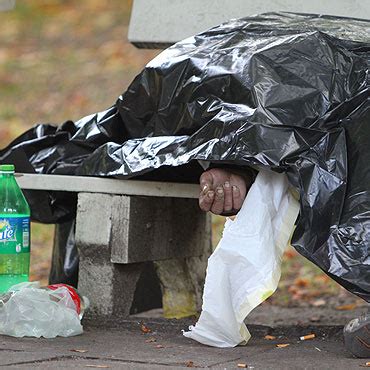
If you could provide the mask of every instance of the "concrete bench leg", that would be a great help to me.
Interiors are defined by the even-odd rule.
[[[184,259],[176,259],[164,261],[159,261],[155,262],[159,279],[160,279],[163,298],[163,305],[164,317],[177,319],[194,315],[200,312],[202,305],[202,297],[208,258],[209,254],[204,254],[203,256]]]
[[[201,293],[205,275],[206,261],[211,249],[210,234],[210,219],[200,211],[196,200],[190,199],[126,196],[90,193],[79,193],[76,227],[76,242],[80,255],[79,280],[78,289],[91,300],[91,307],[87,315],[94,317],[120,316],[124,317],[129,315],[137,282],[146,261],[162,261],[157,263],[159,277],[162,282],[165,310],[171,317],[187,316],[195,313],[200,306]]]
[[[202,297],[208,257],[210,256],[212,248],[211,243],[211,216],[200,212],[198,206],[197,201],[177,199],[177,204],[186,214],[186,219],[191,219],[196,220],[195,224],[195,228],[189,229],[188,237],[183,242],[185,248],[188,243],[197,245],[202,254],[199,256],[184,258],[179,258],[155,262],[157,273],[161,283],[164,315],[167,318],[180,318],[194,315],[201,310],[202,302]]]
[[[195,289],[190,277],[187,264],[185,259],[172,259],[174,260],[157,261],[155,264],[158,276],[161,284],[164,316],[167,318],[181,318],[195,315],[197,312],[197,301],[195,293]]]
[[[126,318],[129,314],[137,282],[140,276],[143,264],[139,263],[126,265],[111,263],[111,253],[113,236],[112,232],[115,212],[117,206],[116,202],[119,197],[105,194],[97,194],[79,193],[76,227],[76,242],[80,257],[78,290],[89,298],[91,306],[87,313],[87,317],[104,319],[114,316]]]
[[[100,319],[116,317],[125,317],[129,316],[132,304],[137,282],[142,271],[142,264],[135,264],[125,265],[113,264],[106,260],[102,261],[101,259],[92,257],[84,248],[80,249],[79,285],[78,286],[80,292],[88,297],[92,305],[87,312],[87,317]]]

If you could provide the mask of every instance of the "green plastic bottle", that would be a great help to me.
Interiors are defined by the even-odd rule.
[[[30,254],[30,208],[23,194],[14,177],[14,165],[0,165],[0,292],[6,292],[10,286],[29,280]]]

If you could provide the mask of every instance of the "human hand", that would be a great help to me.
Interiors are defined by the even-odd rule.
[[[200,185],[199,206],[204,211],[209,211],[217,215],[224,214],[231,215],[235,214],[240,210],[252,180],[247,173],[242,176],[231,171],[218,168],[213,168],[201,174],[200,181]]]

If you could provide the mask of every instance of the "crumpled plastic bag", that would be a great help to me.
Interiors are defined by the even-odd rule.
[[[8,290],[9,291],[0,297],[0,334],[8,335],[16,337],[36,337],[53,338],[57,336],[67,337],[82,334],[83,330],[75,305],[66,287],[61,287],[53,291],[41,289],[39,282],[27,282],[15,285]]]
[[[223,235],[216,249],[209,259],[203,297],[203,303],[201,315],[195,326],[191,326],[188,331],[183,335],[206,345],[218,347],[231,347],[247,343],[251,336],[244,322],[247,315],[276,290],[280,278],[282,257],[291,235],[299,210],[298,202],[289,190],[286,175],[263,170],[260,171],[245,200],[241,209],[234,220],[228,219],[225,224]]]

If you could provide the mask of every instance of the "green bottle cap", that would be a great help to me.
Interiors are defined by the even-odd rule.
[[[15,169],[15,166],[12,164],[2,164],[4,165],[0,165],[0,171],[13,171],[14,173]]]

